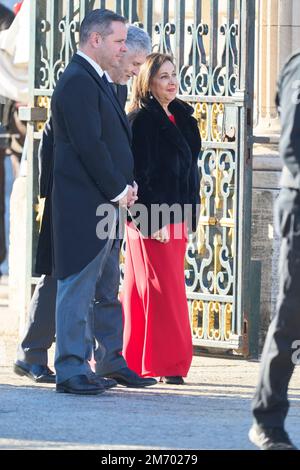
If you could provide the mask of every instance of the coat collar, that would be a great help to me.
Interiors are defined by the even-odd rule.
[[[71,61],[76,63],[84,67],[89,74],[92,75],[101,89],[111,101],[121,119],[129,138],[130,141],[132,137],[131,131],[126,114],[120,103],[118,99],[114,94],[110,87],[106,84],[105,84],[103,80],[91,64],[84,58],[78,54],[74,54]]]
[[[178,117],[183,119],[187,119],[194,113],[193,107],[181,100],[176,97],[169,105],[169,109],[172,114],[174,114],[175,118]],[[141,107],[143,107],[152,113],[159,113],[163,116],[166,116],[167,120],[169,120],[165,112],[159,102],[153,97],[144,100]]]
[[[189,105],[178,99],[177,98],[170,103],[169,108],[170,112],[174,115],[177,126],[172,123],[162,107],[154,97],[148,99],[143,102],[142,107],[148,111],[154,117],[157,122],[160,129],[165,132],[166,137],[182,151],[190,154],[190,150],[189,146],[178,125],[184,120],[188,119],[193,112],[193,108]]]

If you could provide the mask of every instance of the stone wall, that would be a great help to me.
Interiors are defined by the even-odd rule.
[[[275,313],[277,292],[278,292],[278,264],[280,244],[279,238],[274,228],[274,204],[279,192],[279,180],[281,168],[281,163],[278,154],[277,145],[261,146],[263,145],[254,145],[253,174],[252,215],[252,259],[260,260],[262,265],[261,282],[260,324],[259,343],[261,350],[270,319]]]
[[[254,145],[253,167],[252,252],[252,258],[260,260],[262,264],[261,291],[261,310],[260,345],[262,345],[271,316],[275,313],[278,282],[279,239],[274,230],[273,206],[279,191],[279,180],[281,168],[281,164],[278,154],[278,144],[280,136],[280,122],[275,103],[276,85],[281,69],[288,57],[300,48],[300,0],[256,0],[256,41],[255,68],[254,141],[266,143]]]

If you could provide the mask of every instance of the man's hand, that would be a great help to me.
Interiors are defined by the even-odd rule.
[[[123,198],[119,200],[119,204],[120,206],[125,208],[130,207],[135,203],[138,198],[137,195],[137,186],[135,182],[134,185],[135,186],[129,186],[126,194]]]
[[[130,207],[135,203],[138,198],[137,193],[138,188],[136,183],[134,181],[133,187],[131,186],[130,185],[127,194],[127,206]]]

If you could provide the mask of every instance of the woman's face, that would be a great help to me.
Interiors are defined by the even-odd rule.
[[[163,105],[167,105],[175,99],[177,92],[178,88],[178,84],[176,72],[175,67],[170,61],[166,61],[159,69],[156,74],[152,79],[150,85],[150,90],[153,96]]]

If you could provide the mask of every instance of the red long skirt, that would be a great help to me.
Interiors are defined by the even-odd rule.
[[[175,224],[169,226],[170,234],[170,241],[165,244],[149,238],[144,238],[131,222],[126,228],[126,255],[124,284],[121,297],[124,316],[124,331],[123,354],[129,367],[141,376],[187,376],[192,360],[192,342],[185,289],[184,272],[184,259],[187,241],[185,224]],[[180,227],[183,233],[182,239],[175,239],[174,233],[175,227]]]

